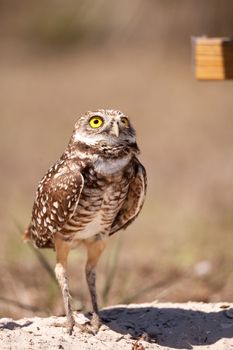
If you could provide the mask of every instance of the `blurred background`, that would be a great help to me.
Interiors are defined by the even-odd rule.
[[[38,2],[26,0],[0,0],[0,113],[1,166],[0,179],[1,190],[0,205],[0,317],[16,317],[35,315],[63,314],[63,304],[59,289],[49,274],[49,268],[43,264],[46,260],[53,269],[55,258],[53,251],[43,250],[40,260],[28,244],[23,244],[20,235],[29,222],[37,184],[48,168],[60,157],[68,142],[76,120],[83,111],[99,108],[114,108],[122,110],[130,116],[137,131],[138,143],[141,149],[141,160],[147,169],[149,186],[146,203],[137,221],[125,231],[112,237],[98,267],[97,285],[101,306],[128,302],[165,301],[233,301],[233,134],[233,85],[232,81],[218,82],[198,82],[194,79],[190,40],[191,36],[233,36],[233,3],[229,0],[126,0],[68,0],[42,0]],[[85,254],[81,249],[71,253],[69,261],[70,284],[76,310],[89,310],[90,303],[84,276]]]

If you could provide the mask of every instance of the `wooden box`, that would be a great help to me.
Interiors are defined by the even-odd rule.
[[[193,57],[195,69],[195,75],[196,79],[201,80],[220,80],[233,79],[233,39],[227,38],[219,38],[197,37],[193,37],[192,40]]]

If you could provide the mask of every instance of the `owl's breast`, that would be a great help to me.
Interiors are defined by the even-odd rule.
[[[101,233],[108,235],[110,231],[111,226],[125,199],[127,194],[129,183],[128,177],[120,175],[111,181],[107,180],[103,177],[99,176],[92,182],[89,177],[85,184],[73,217],[69,220],[65,226],[63,231],[65,235],[69,235],[72,242],[79,240],[86,239]]]

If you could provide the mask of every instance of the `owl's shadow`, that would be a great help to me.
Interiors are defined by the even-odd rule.
[[[113,330],[123,335],[130,334],[132,338],[137,339],[144,334],[147,341],[156,343],[163,346],[179,349],[192,349],[194,345],[208,345],[213,344],[223,338],[233,338],[233,320],[226,316],[225,310],[221,310],[217,312],[206,312],[195,310],[190,310],[179,308],[134,307],[117,307],[115,308],[109,308],[101,311],[101,315],[104,324]]]

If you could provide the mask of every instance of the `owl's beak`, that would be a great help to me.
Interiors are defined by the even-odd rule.
[[[118,137],[119,137],[119,128],[118,123],[114,123],[110,132],[110,134],[115,136]]]

